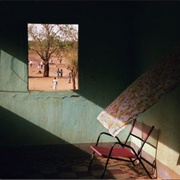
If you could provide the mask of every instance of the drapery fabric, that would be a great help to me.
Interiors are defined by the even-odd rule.
[[[149,69],[136,80],[128,87],[108,106],[99,114],[97,118],[104,127],[108,129],[110,134],[114,136],[117,136],[119,132],[125,128],[128,124],[160,99],[160,97],[169,92],[175,88],[180,85],[180,49],[173,52],[167,57],[163,59],[157,64]]]

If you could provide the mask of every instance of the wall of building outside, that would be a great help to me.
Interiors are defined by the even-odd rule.
[[[1,19],[0,38],[0,111],[1,115],[0,126],[0,146],[27,146],[49,144],[71,144],[94,143],[100,131],[107,131],[96,119],[99,113],[110,103],[129,85],[150,66],[168,54],[172,49],[178,45],[180,38],[178,34],[180,31],[179,18],[180,14],[176,3],[145,3],[141,2],[137,3],[130,2],[110,3],[80,3],[75,7],[73,2],[63,3],[56,2],[42,5],[41,3],[20,3],[17,10],[17,4],[10,4],[3,2],[1,6]],[[76,91],[44,92],[32,92],[28,91],[27,62],[27,22],[58,23],[72,23],[79,24],[79,81],[80,89]],[[180,89],[178,88],[166,95],[155,105],[139,116],[138,120],[142,121],[148,124],[154,124],[160,132],[158,146],[157,159],[178,173],[180,169],[180,161],[179,153],[180,147],[179,140],[180,136],[178,123],[179,113],[178,106],[180,102]],[[128,130],[124,130],[119,136],[124,140]]]

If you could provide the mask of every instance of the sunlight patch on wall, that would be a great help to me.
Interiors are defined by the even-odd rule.
[[[20,60],[8,53],[2,50],[0,50],[0,85],[0,91],[13,92],[27,92],[27,64],[26,64]]]

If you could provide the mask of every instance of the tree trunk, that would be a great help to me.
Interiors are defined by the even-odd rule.
[[[50,63],[46,62],[44,64],[44,72],[43,77],[49,77],[49,64]]]
[[[71,72],[72,76],[73,88],[74,91],[76,88],[76,84],[75,79],[76,75],[73,71],[73,69]]]
[[[77,89],[76,88],[75,77],[72,77],[73,86],[73,90]]]

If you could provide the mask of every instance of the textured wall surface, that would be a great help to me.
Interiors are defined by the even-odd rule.
[[[164,4],[164,6],[149,4],[142,9],[137,12],[137,16],[134,17],[134,24],[136,28],[137,39],[133,42],[137,45],[134,46],[136,54],[135,57],[141,61],[140,66],[148,68],[152,61],[158,58],[160,59],[166,57],[169,53],[175,47],[179,47],[180,37],[178,33],[180,26],[176,23],[178,18],[180,17],[177,4],[172,5],[171,3]],[[180,155],[180,144],[178,139],[180,138],[180,132],[179,119],[180,113],[179,109],[180,101],[180,88],[176,88],[171,92],[162,97],[159,102],[145,112],[141,116],[140,114],[139,120],[150,125],[154,124],[156,129],[159,131],[159,137],[157,147],[157,159],[161,162],[180,175],[180,165],[179,161]],[[171,179],[171,174],[159,169],[159,171],[162,171],[165,177]],[[151,15],[149,14],[153,8],[153,12]],[[146,151],[150,152],[150,148]],[[158,138],[155,135],[154,138]],[[179,178],[178,176],[173,178]]]
[[[75,3],[71,2],[65,3],[57,3],[59,2],[41,4],[40,2],[22,3],[9,3],[1,2],[0,11],[1,18],[0,31],[0,114],[0,146],[21,146],[45,144],[84,143],[90,143],[95,142],[97,135],[103,130],[105,130],[96,118],[101,111],[110,103],[131,83],[151,65],[167,54],[175,47],[179,45],[180,39],[179,35],[180,29],[179,19],[180,15],[177,4],[169,3],[137,3],[133,2],[109,3]],[[27,62],[27,22],[54,23],[74,23],[79,24],[79,81],[80,89],[76,91],[46,92],[32,92],[28,91]],[[168,94],[164,98],[142,115],[139,120],[155,125],[160,131],[157,159],[169,167],[178,173],[180,167],[179,154],[180,150],[179,143],[179,96],[179,88]],[[126,129],[120,135],[123,140],[126,133]],[[73,95],[79,95],[75,98]]]

